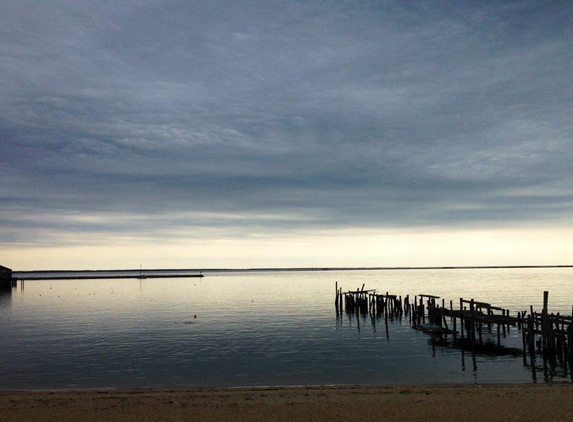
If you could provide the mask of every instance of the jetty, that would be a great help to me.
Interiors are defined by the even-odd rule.
[[[203,278],[204,276],[201,270],[150,269],[124,270],[76,270],[16,271],[0,265],[0,287],[5,288],[16,287],[19,280],[23,282],[27,280],[87,280],[110,279],[150,279],[155,278],[159,279],[164,278]]]
[[[68,273],[70,274],[55,273],[33,274],[19,274],[16,280],[24,281],[29,280],[87,280],[110,279],[149,279],[172,278],[201,278],[205,276],[201,273],[189,274],[161,274],[144,272],[140,272],[129,274],[122,273],[118,274],[111,274],[91,273],[87,274],[80,272]]]
[[[365,285],[355,290],[344,291],[336,285],[335,305],[337,317],[344,313],[357,316],[357,320],[370,316],[374,325],[377,318],[383,318],[386,328],[386,336],[389,337],[388,321],[396,319],[401,321],[406,317],[412,329],[422,331],[436,338],[439,343],[461,349],[462,355],[466,352],[471,353],[475,363],[476,353],[521,355],[524,365],[531,367],[534,379],[536,379],[536,359],[542,360],[544,371],[547,377],[548,368],[562,367],[565,373],[569,372],[573,381],[573,306],[571,316],[548,312],[549,294],[548,290],[543,293],[543,309],[535,310],[532,305],[526,310],[521,310],[513,313],[508,309],[473,299],[459,298],[456,302],[425,293],[416,295],[411,300],[409,295],[404,297],[387,293],[379,293],[375,290],[365,289]],[[507,338],[511,330],[515,330],[521,338],[521,349],[504,347],[503,339]]]

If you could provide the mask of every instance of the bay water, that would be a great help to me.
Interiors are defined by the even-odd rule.
[[[570,314],[573,301],[573,268],[522,269],[365,270],[309,271],[205,272],[205,278],[73,280],[28,280],[0,294],[0,390],[143,388],[361,384],[384,385],[491,383],[572,382],[568,365],[546,368],[524,365],[521,354],[521,334],[515,327],[502,339],[503,351],[495,354],[478,353],[474,358],[451,342],[442,343],[428,334],[410,329],[407,319],[390,321],[344,313],[337,315],[335,307],[335,282],[346,291],[363,287],[398,295],[433,294],[457,304],[460,297],[486,302],[518,312],[528,310],[530,305],[541,312],[544,290],[549,290],[549,311]]]

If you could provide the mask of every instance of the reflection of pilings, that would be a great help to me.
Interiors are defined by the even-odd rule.
[[[529,346],[529,352],[531,360],[534,360],[536,351],[540,354],[544,361],[544,365],[556,366],[557,364],[568,365],[571,367],[573,355],[573,318],[570,316],[564,316],[559,313],[555,314],[548,312],[548,292],[544,292],[544,297],[543,308],[541,314],[534,312],[533,307],[530,307],[530,314],[527,320],[526,339]]]
[[[537,314],[531,306],[528,311],[518,312],[516,317],[510,315],[510,310],[474,300],[459,299],[459,309],[454,309],[452,300],[447,308],[445,299],[441,299],[441,307],[437,302],[438,296],[422,294],[415,296],[410,302],[410,295],[403,297],[388,293],[379,294],[374,290],[365,290],[365,286],[343,293],[336,283],[336,294],[335,305],[340,313],[345,309],[347,314],[365,317],[370,314],[374,326],[376,318],[383,316],[387,327],[387,320],[400,319],[408,315],[408,321],[412,327],[444,337],[452,333],[455,340],[460,334],[462,351],[466,347],[470,348],[474,357],[478,344],[481,348],[485,339],[484,334],[496,335],[497,347],[502,347],[502,339],[511,333],[511,326],[520,330],[524,365],[535,366],[536,355],[541,356],[547,369],[559,366],[573,368],[573,317],[548,312],[548,292],[544,292],[543,311]],[[448,325],[448,320],[452,325],[452,330]]]
[[[4,284],[0,284],[0,295],[11,295],[12,293],[12,287],[8,284],[9,285]]]
[[[17,283],[17,279],[15,278],[0,278],[0,289],[8,289],[12,287],[16,287]]]
[[[453,334],[454,343],[459,345],[463,356],[464,351],[471,350],[475,370],[477,352],[482,353],[497,354],[504,349],[501,340],[511,333],[511,326],[520,329],[523,364],[531,368],[533,380],[537,378],[537,370],[542,370],[536,366],[536,356],[543,357],[543,372],[546,379],[555,373],[555,368],[560,367],[573,378],[573,316],[549,313],[548,308],[549,292],[544,292],[542,312],[535,312],[531,305],[528,311],[518,311],[516,317],[511,316],[509,310],[471,299],[459,298],[459,309],[454,309],[452,300],[447,308],[445,299],[441,299],[441,306],[436,302],[437,296],[423,294],[415,296],[410,301],[410,295],[403,297],[388,293],[380,294],[373,290],[365,290],[365,285],[353,291],[343,292],[337,283],[335,287],[336,293],[335,304],[337,311],[337,316],[345,310],[350,322],[356,314],[359,331],[361,316],[365,320],[370,315],[372,326],[375,331],[378,318],[384,318],[386,337],[389,338],[389,325],[387,321],[396,319],[400,322],[405,315],[411,327],[440,336],[440,341],[447,341],[447,335]],[[453,331],[448,325],[448,319],[452,325]],[[498,341],[492,342],[492,335]]]
[[[543,380],[550,381],[553,377],[558,376],[563,379],[571,379],[573,382],[573,374],[570,370],[570,362],[560,362],[553,364],[551,360],[541,361],[534,359],[525,366],[530,372],[533,380],[537,380],[538,373],[543,373]],[[472,368],[477,371],[477,364],[479,356],[508,356],[517,358],[525,356],[528,352],[520,347],[514,347],[498,346],[496,342],[488,340],[482,344],[475,342],[475,351],[472,355]],[[428,341],[432,346],[437,345],[450,349],[460,349],[462,369],[465,371],[465,358],[469,340],[462,341],[461,338],[448,340],[446,337],[431,336]]]

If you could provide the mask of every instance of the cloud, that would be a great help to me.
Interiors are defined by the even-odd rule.
[[[571,29],[563,5],[460,2],[447,5],[426,4],[335,2],[292,2],[287,5],[253,2],[111,2],[85,3],[57,1],[46,4],[10,0],[1,6],[0,83],[0,200],[3,205],[3,242],[29,241],[40,230],[51,235],[85,232],[158,234],[158,226],[168,234],[191,227],[228,230],[229,236],[243,236],[246,229],[259,232],[355,227],[410,227],[529,223],[533,221],[563,222],[572,217],[573,149]]]

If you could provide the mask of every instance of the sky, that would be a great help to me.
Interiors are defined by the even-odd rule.
[[[0,3],[0,264],[16,269],[191,268],[379,266],[520,265],[573,264],[573,2],[520,1],[206,1],[65,1],[5,0]]]

